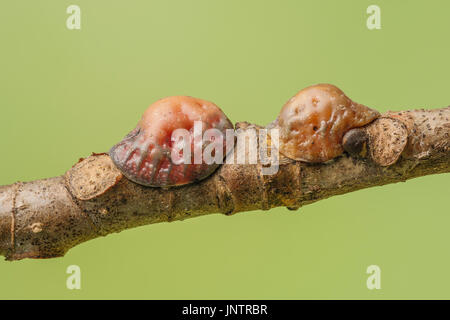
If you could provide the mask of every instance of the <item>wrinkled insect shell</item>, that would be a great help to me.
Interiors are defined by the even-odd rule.
[[[346,152],[353,156],[366,157],[367,153],[367,148],[368,136],[365,128],[354,128],[345,133],[343,140],[343,147]]]

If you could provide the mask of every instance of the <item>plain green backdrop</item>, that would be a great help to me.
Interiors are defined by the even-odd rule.
[[[60,175],[80,158],[95,152],[106,151],[134,127],[146,107],[159,98],[172,95],[189,95],[213,101],[220,106],[233,122],[245,120],[265,125],[275,118],[284,102],[304,86],[327,81],[339,86],[354,100],[382,111],[424,107],[430,109],[450,104],[449,59],[450,1],[405,1],[379,0],[313,1],[161,0],[155,1],[57,0],[23,1],[3,1],[0,7],[0,115],[1,185]],[[231,217],[213,215],[177,222],[145,226],[83,243],[68,252],[64,258],[46,260],[0,261],[0,298],[62,298],[241,299],[359,298],[363,299],[420,298],[450,298],[450,245],[449,174],[441,174],[338,196],[306,206],[293,213],[281,207],[268,211],[242,213]],[[66,268],[73,263],[81,267],[82,290],[67,290],[66,285]],[[381,30],[368,30],[366,7],[375,3],[381,7]],[[68,30],[66,9],[72,3],[81,7],[81,30]],[[373,263],[381,268],[381,290],[368,290],[366,268]]]

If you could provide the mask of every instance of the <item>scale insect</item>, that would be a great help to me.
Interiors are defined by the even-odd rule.
[[[277,119],[272,126],[279,129],[280,143],[280,152],[287,157],[294,160],[316,163],[326,162],[342,154],[344,150],[342,144],[344,134],[351,129],[363,126],[371,122],[380,116],[379,112],[368,107],[354,102],[335,86],[330,84],[318,84],[306,88],[300,91],[283,106]]]
[[[207,164],[203,158],[199,163],[194,159],[195,151],[191,153],[191,158],[186,162],[183,156],[177,158],[175,162],[173,158],[173,152],[175,148],[180,149],[180,142],[174,139],[174,131],[181,129],[188,133],[187,140],[190,144],[190,150],[195,150],[196,142],[200,139],[202,151],[211,143],[218,142],[210,137],[207,142],[203,137],[204,131],[214,129],[222,139],[223,155],[225,155],[226,145],[225,133],[227,129],[233,129],[233,125],[223,112],[214,103],[204,100],[187,96],[174,96],[159,100],[150,106],[144,113],[136,128],[110,150],[109,154],[115,164],[127,178],[141,185],[155,187],[164,187],[184,185],[204,179],[213,173],[220,164],[216,163]],[[200,124],[201,132],[195,132],[195,123]]]

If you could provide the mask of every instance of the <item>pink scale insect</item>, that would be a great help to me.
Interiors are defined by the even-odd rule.
[[[225,135],[227,129],[233,129],[233,125],[220,108],[213,103],[205,100],[187,96],[172,96],[157,101],[150,106],[144,113],[136,128],[117,144],[110,149],[109,154],[112,160],[122,173],[129,179],[141,185],[153,187],[163,187],[180,186],[204,179],[209,176],[219,167],[221,163],[206,163],[204,158],[199,164],[194,158],[195,152],[191,153],[190,161],[186,163],[181,155],[173,160],[173,152],[175,147],[179,148],[179,142],[174,139],[174,130],[183,129],[189,133],[188,141],[191,145],[190,150],[195,150],[194,123],[201,123],[201,137],[208,129],[216,129],[221,135],[224,156],[226,149],[226,142]],[[215,140],[212,138],[208,141],[202,140],[202,150]]]

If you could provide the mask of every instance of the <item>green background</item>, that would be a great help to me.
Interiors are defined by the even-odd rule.
[[[243,1],[231,0],[177,1],[86,1],[21,1],[2,1],[0,8],[0,144],[1,156],[0,185],[60,175],[80,158],[95,152],[106,151],[132,129],[147,106],[159,98],[172,95],[189,95],[213,101],[220,106],[233,122],[246,120],[265,125],[273,120],[284,103],[302,87],[326,81],[339,86],[354,100],[382,111],[423,107],[430,108],[446,106],[450,102],[449,81],[450,68],[449,57],[450,1],[332,1]],[[240,213],[234,216],[211,215],[185,221],[145,226],[84,243],[69,251],[64,258],[13,262],[0,261],[0,298],[195,298],[203,299],[256,298],[290,299],[309,298],[363,298],[450,298],[450,253],[449,174],[442,174],[338,196],[304,207],[294,213],[280,207],[267,212]],[[82,274],[82,290],[66,289],[66,267],[72,264],[80,265]],[[82,30],[68,30],[66,9],[71,3],[81,6]],[[366,9],[372,3],[381,7],[382,30],[368,30]],[[366,268],[373,263],[381,268],[381,290],[368,290]]]

